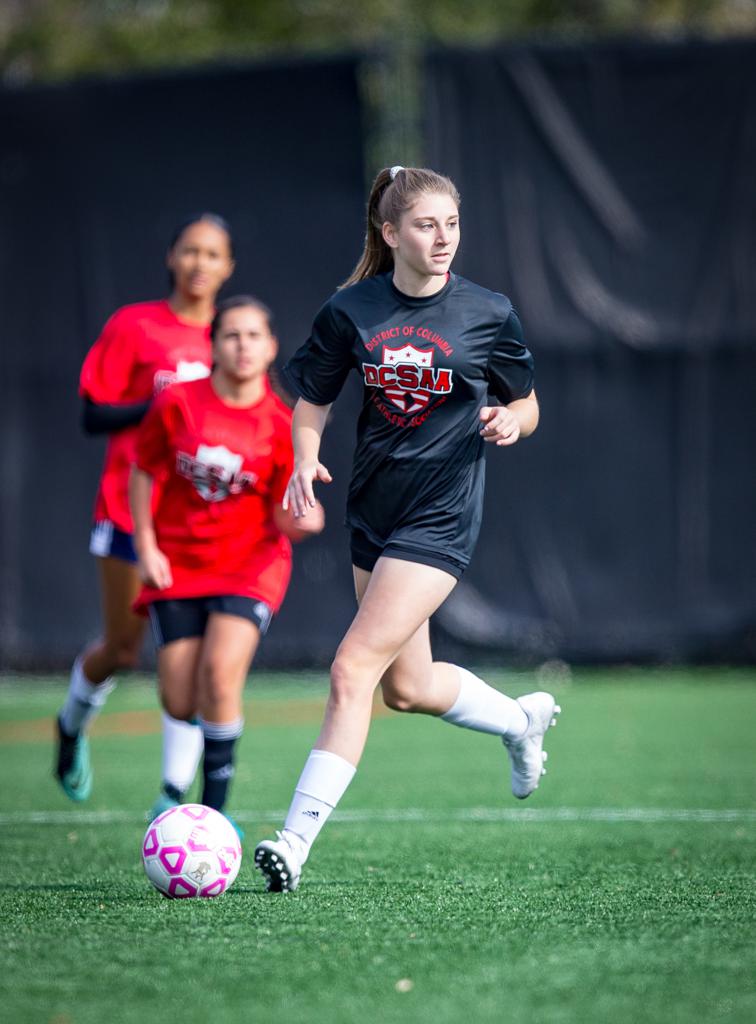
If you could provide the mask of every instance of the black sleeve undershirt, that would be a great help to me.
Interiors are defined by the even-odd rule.
[[[150,401],[131,404],[117,405],[96,403],[85,396],[83,402],[81,423],[85,433],[89,435],[109,434],[138,423],[142,420],[150,406]]]

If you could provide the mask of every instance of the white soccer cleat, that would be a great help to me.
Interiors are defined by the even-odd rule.
[[[516,699],[528,717],[528,726],[523,736],[516,739],[501,737],[509,755],[511,763],[511,782],[513,795],[519,799],[525,799],[538,787],[541,776],[547,774],[544,765],[548,756],[543,749],[543,742],[546,731],[551,726],[556,725],[556,716],[562,711],[551,694],[542,691],[538,691]]]
[[[277,840],[264,840],[257,845],[254,856],[255,864],[265,878],[267,890],[271,892],[281,892],[294,891],[298,886],[301,874],[301,866],[299,858],[295,850],[283,836],[281,832],[277,832]]]

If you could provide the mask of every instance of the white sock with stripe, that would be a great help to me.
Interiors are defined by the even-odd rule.
[[[91,683],[85,675],[82,667],[83,655],[79,655],[75,661],[71,671],[69,687],[65,703],[59,717],[64,732],[69,736],[75,736],[90,723],[99,711],[116,685],[113,677],[109,677],[99,684]]]
[[[310,848],[328,818],[348,787],[356,771],[354,766],[339,756],[327,751],[312,749],[299,779],[286,819],[282,834],[299,855],[302,865],[308,857]]]
[[[523,735],[529,725],[527,715],[517,701],[498,691],[464,668],[456,666],[460,676],[460,690],[457,699],[451,708],[440,717],[445,721],[460,727],[514,739]]]

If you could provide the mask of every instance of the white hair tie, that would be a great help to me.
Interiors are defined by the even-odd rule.
[[[400,165],[395,165],[390,168],[390,177],[392,181],[395,179],[398,172],[406,169]]]

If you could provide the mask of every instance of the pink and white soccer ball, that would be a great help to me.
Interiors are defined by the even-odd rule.
[[[171,898],[215,897],[226,891],[236,879],[241,864],[242,850],[238,835],[228,819],[216,810],[197,804],[184,804],[169,809],[152,821],[149,825],[142,844],[142,858],[147,877],[160,892]]]

